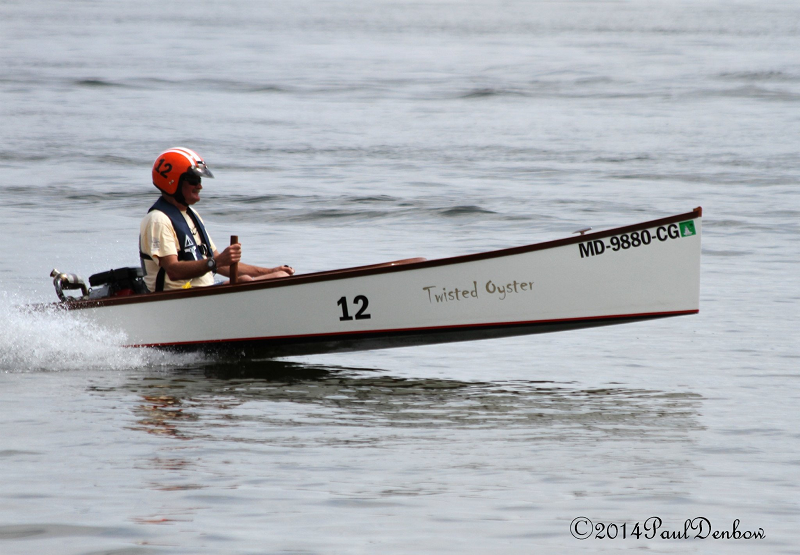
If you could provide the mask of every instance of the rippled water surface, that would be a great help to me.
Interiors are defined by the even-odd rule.
[[[645,550],[655,553],[798,553],[800,452],[798,345],[800,171],[800,5],[780,0],[676,2],[397,1],[41,2],[0,3],[0,226],[7,243],[0,271],[0,553],[118,554],[151,553],[558,553]],[[111,268],[137,265],[138,222],[156,196],[148,174],[156,153],[177,143],[197,149],[217,176],[205,183],[199,209],[217,243],[239,234],[248,261],[315,271],[417,256],[438,258],[564,237],[581,228],[618,226],[704,207],[701,314],[639,324],[502,340],[279,360],[236,361],[122,348],[124,338],[56,312],[26,311],[25,304],[56,300],[48,274],[53,267],[87,276]],[[764,539],[662,539],[628,534],[652,516],[662,519],[661,531],[682,531],[687,518],[706,517],[716,530],[764,531]],[[618,526],[616,539],[576,539],[569,530],[576,517]]]

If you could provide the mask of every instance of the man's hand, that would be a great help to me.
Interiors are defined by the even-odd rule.
[[[218,267],[226,267],[231,265],[231,264],[240,262],[241,258],[241,244],[237,243],[226,248],[220,253],[216,253],[214,257]]]

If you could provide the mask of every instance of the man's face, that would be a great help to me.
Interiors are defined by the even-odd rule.
[[[190,206],[196,204],[200,199],[200,192],[202,189],[202,185],[200,180],[198,177],[196,184],[189,183],[187,180],[183,180],[182,185],[182,192],[184,197],[186,201],[186,204]]]

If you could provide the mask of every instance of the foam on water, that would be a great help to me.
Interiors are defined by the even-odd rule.
[[[105,329],[79,318],[73,313],[52,307],[34,308],[26,300],[5,292],[0,292],[0,320],[4,322],[3,330],[0,336],[0,372],[72,371],[77,370],[108,370],[119,371],[145,368],[172,367],[199,362],[203,357],[199,355],[186,355],[167,353],[150,349],[135,349],[123,347],[126,338],[123,333]]]

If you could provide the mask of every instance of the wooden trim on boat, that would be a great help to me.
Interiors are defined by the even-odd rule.
[[[430,260],[415,258],[400,261],[304,274],[268,280],[202,287],[184,290],[177,290],[122,297],[115,297],[93,300],[73,301],[66,303],[53,303],[55,306],[69,310],[75,310],[117,305],[174,300],[199,296],[228,294],[254,290],[352,278],[362,276],[405,271],[471,262],[475,261],[509,256],[569,245],[669,224],[702,217],[702,207],[698,207],[690,212],[649,221],[545,242],[487,252]]]

